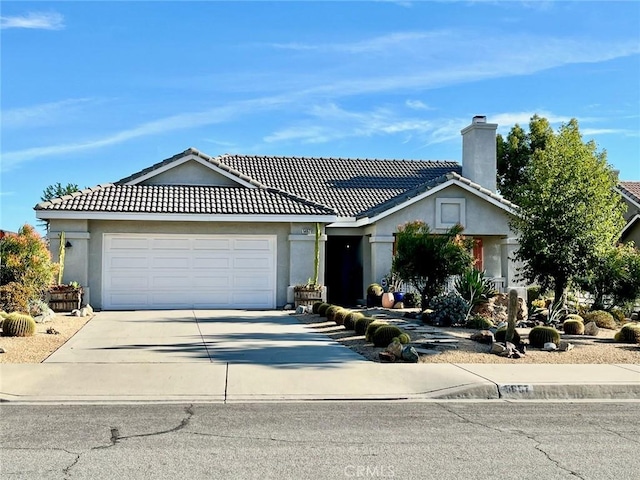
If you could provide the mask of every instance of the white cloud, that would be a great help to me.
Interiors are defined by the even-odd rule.
[[[61,117],[65,117],[82,106],[92,101],[92,99],[86,98],[80,98],[76,99],[69,99],[56,102],[52,102],[6,110],[1,112],[2,124],[3,129],[10,128],[17,128],[49,125],[58,123]]]
[[[410,108],[416,110],[432,110],[432,107],[431,107],[419,100],[412,100],[408,99],[410,100],[406,100],[405,105]]]
[[[61,14],[54,12],[49,13],[45,12],[32,12],[21,16],[0,16],[0,28],[5,29],[14,28],[31,29],[60,30],[64,28],[64,18]]]

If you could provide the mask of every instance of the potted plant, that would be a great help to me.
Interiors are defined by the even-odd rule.
[[[294,302],[296,308],[301,305],[313,305],[315,302],[323,300],[323,296],[324,290],[323,286],[318,283],[320,256],[320,239],[321,233],[320,224],[316,222],[315,231],[315,245],[314,268],[314,277],[309,279],[307,283],[294,286]]]
[[[59,258],[59,265],[57,283],[49,288],[49,306],[54,312],[69,311],[80,308],[82,300],[82,295],[83,291],[81,286],[76,282],[71,282],[67,285],[62,283],[63,278],[66,247],[65,235],[62,231],[60,235]]]

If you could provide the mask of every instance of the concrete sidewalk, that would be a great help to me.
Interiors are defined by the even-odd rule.
[[[23,402],[250,402],[273,401],[366,400],[518,399],[530,400],[603,399],[640,399],[640,365],[428,364],[383,364],[366,361],[352,351],[282,312],[171,311],[167,312],[101,312],[61,348],[42,364],[0,364],[0,401]]]

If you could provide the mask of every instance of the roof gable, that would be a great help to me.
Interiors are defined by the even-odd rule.
[[[625,198],[637,208],[640,208],[640,181],[626,181],[619,183],[619,189],[624,198]]]

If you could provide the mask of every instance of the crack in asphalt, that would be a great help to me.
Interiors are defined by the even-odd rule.
[[[587,423],[608,433],[613,434],[623,439],[633,443],[638,444],[640,445],[640,441],[636,438],[631,437],[623,435],[623,434],[610,429],[604,426],[599,424],[592,421],[588,421]]]
[[[534,448],[541,453],[552,463],[558,468],[581,480],[586,480],[581,475],[574,471],[561,465],[560,461],[555,459],[541,447],[542,443],[535,436],[520,429],[507,430],[470,419],[453,410],[444,404],[437,404],[442,408],[449,413],[454,415],[467,423],[486,428],[501,433],[509,433],[511,434],[516,433],[534,442]]]

